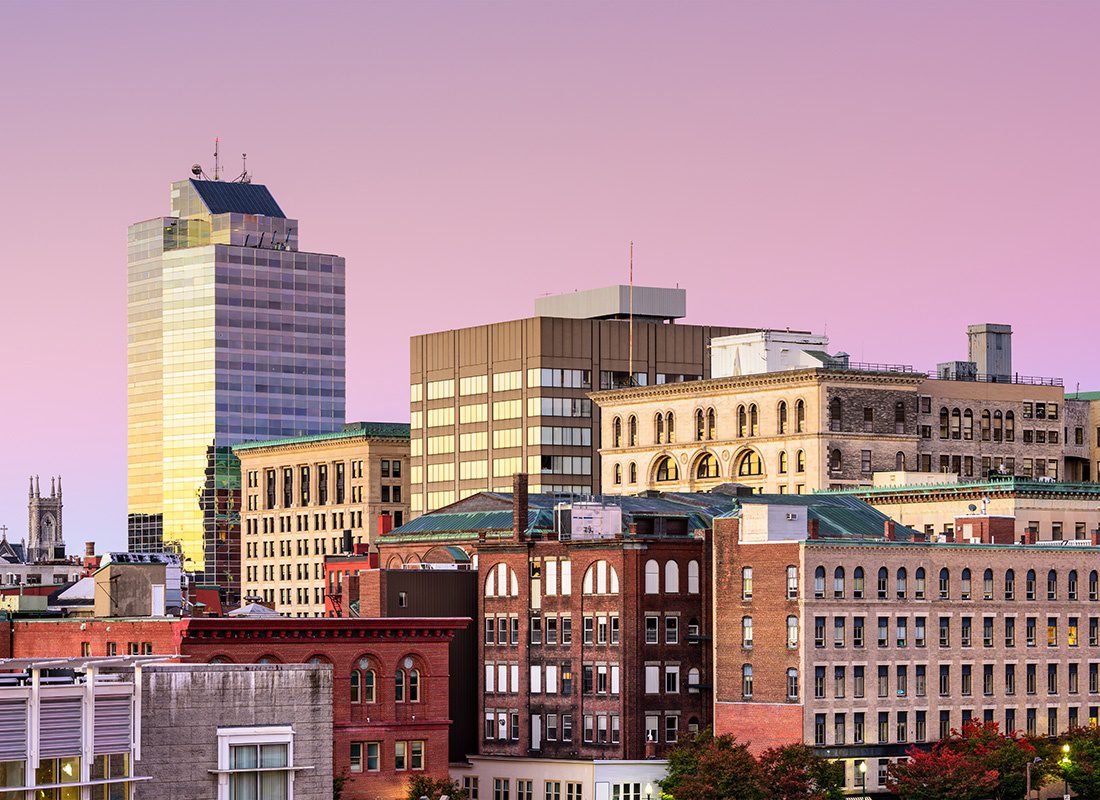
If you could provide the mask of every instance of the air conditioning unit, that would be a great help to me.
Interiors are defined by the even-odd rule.
[[[791,512],[790,512],[786,514],[786,518],[788,521],[792,521],[797,520],[797,513]]]

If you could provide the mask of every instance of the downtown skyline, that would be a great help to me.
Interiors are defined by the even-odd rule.
[[[257,182],[269,186],[290,216],[308,220],[308,239],[348,259],[348,418],[407,421],[409,335],[531,315],[535,296],[625,281],[627,241],[635,240],[635,281],[687,288],[689,323],[823,330],[856,360],[910,363],[922,370],[965,355],[964,324],[987,320],[1012,324],[1019,372],[1063,377],[1068,391],[1100,388],[1100,361],[1093,353],[1085,299],[1099,282],[1093,262],[1100,240],[1090,216],[1100,197],[1100,167],[1093,151],[1100,119],[1088,105],[1100,82],[1089,34],[1100,20],[1098,9],[1069,3],[1057,6],[972,7],[947,21],[946,6],[709,6],[627,8],[329,5],[310,11],[276,3],[279,14],[201,4],[182,22],[170,7],[10,6],[7,16],[22,34],[0,58],[13,80],[0,94],[15,124],[0,133],[11,162],[0,214],[9,229],[5,293],[0,303],[8,425],[0,468],[0,524],[22,539],[27,472],[65,475],[69,552],[94,539],[102,551],[125,547],[125,228],[164,206],[165,185],[185,178],[196,160],[211,169],[213,138],[220,135],[226,175],[235,176],[244,150]],[[182,89],[163,66],[158,33],[227,80]],[[269,76],[232,80],[266,56]]]

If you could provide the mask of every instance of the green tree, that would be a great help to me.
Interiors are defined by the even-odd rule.
[[[1063,735],[1061,743],[1069,745],[1069,752],[1065,754],[1057,751],[1056,777],[1066,781],[1074,794],[1081,800],[1100,800],[1100,729],[1090,726],[1073,728]]]
[[[406,800],[418,800],[422,797],[426,797],[430,800],[437,800],[445,794],[453,800],[468,800],[466,791],[459,783],[448,778],[434,779],[427,775],[418,774],[410,776],[406,792]]]
[[[845,772],[843,763],[823,758],[816,755],[811,747],[800,743],[771,748],[762,753],[759,760],[764,784],[767,788],[767,796],[773,800],[842,800],[844,793]]]
[[[669,755],[669,763],[667,777],[659,783],[662,793],[676,800],[766,800],[761,767],[745,745],[729,735],[715,737],[708,729],[675,748]]]

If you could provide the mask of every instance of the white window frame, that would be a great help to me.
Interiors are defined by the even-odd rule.
[[[268,769],[271,771],[285,772],[287,777],[287,800],[291,800],[295,797],[294,786],[296,772],[313,767],[299,767],[295,765],[294,732],[292,726],[252,726],[242,727],[219,728],[217,732],[218,742],[218,769],[214,770],[218,776],[218,787],[217,800],[230,800],[230,779],[233,774],[243,772],[254,773],[265,771],[261,768],[253,770],[234,770],[230,767],[231,761],[231,748],[235,746],[260,745],[287,745],[287,763],[285,767]]]

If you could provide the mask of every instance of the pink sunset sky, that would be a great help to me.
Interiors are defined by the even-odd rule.
[[[910,363],[922,369],[966,356],[965,324],[986,321],[1012,323],[1017,371],[1063,377],[1069,388],[1100,389],[1096,339],[1100,190],[1100,4],[1090,2],[368,3],[18,3],[0,0],[3,13],[0,224],[3,240],[0,520],[16,540],[26,535],[26,475],[64,473],[69,552],[94,539],[102,550],[125,547],[126,226],[169,211],[169,185],[198,160],[211,167],[212,140],[220,135],[228,173],[238,169],[240,152],[290,216],[301,219],[301,246],[348,259],[348,419],[408,420],[408,337],[415,333],[530,315],[535,295],[625,281],[628,240],[634,239],[636,281],[688,289],[689,321],[823,330],[857,360]]]

